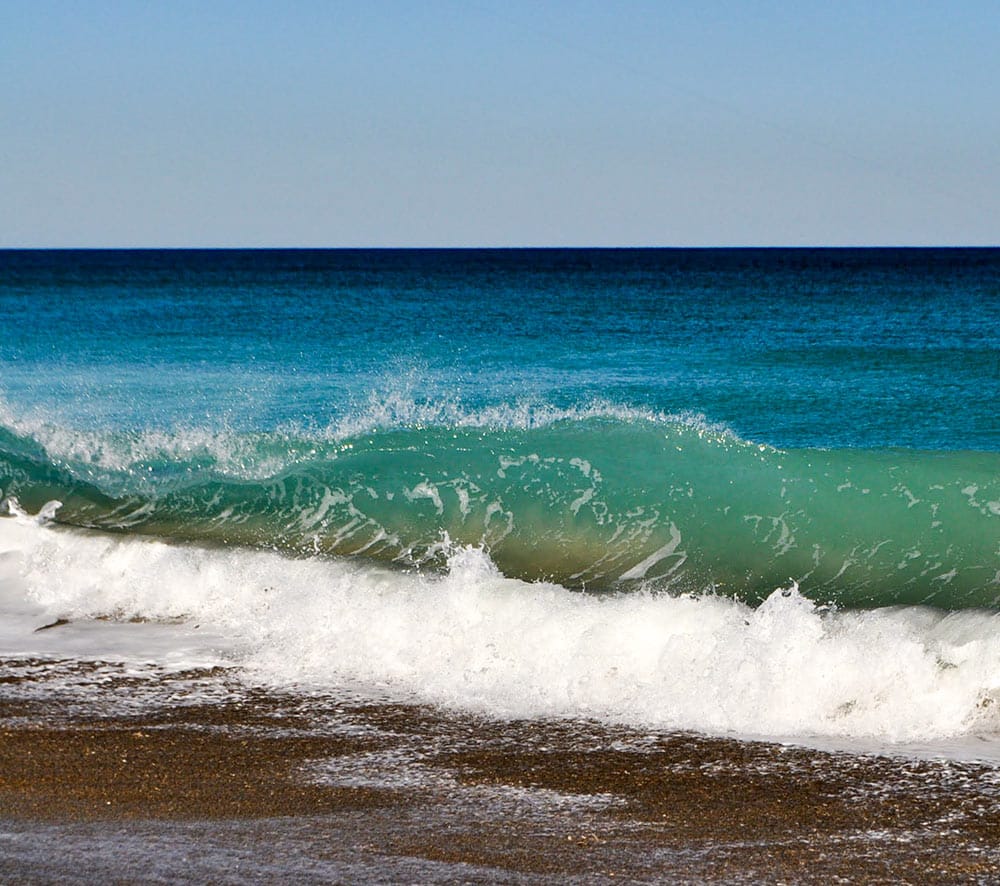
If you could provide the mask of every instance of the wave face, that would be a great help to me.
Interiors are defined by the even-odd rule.
[[[8,421],[0,431],[0,488],[31,512],[57,500],[56,521],[68,525],[202,542],[274,548],[296,555],[350,555],[408,565],[444,566],[450,545],[482,546],[505,576],[598,591],[643,586],[683,593],[713,593],[757,604],[794,579],[812,601],[860,608],[922,603],[947,610],[1000,605],[1000,453],[779,449],[749,442],[700,420],[595,406],[587,410],[462,414],[437,411],[407,425],[359,421],[318,433],[75,434],[43,424]]]

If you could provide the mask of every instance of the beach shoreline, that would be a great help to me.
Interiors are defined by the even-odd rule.
[[[235,857],[242,877],[277,879],[279,869],[299,880],[360,879],[490,882],[604,881],[747,882],[990,882],[1000,876],[1000,778],[991,764],[844,754],[683,733],[662,734],[579,721],[539,720],[500,721],[413,705],[250,689],[220,702],[164,703],[139,712],[70,710],[10,691],[0,697],[0,879],[74,882],[95,870],[119,879],[143,875],[224,881]],[[191,847],[201,847],[193,868]],[[19,673],[5,661],[4,674]]]

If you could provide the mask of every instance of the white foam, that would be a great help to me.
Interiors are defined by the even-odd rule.
[[[93,615],[125,615],[121,609],[101,613],[78,604],[64,603],[64,598],[82,598],[108,579],[105,571],[86,576],[59,575],[60,569],[87,566],[78,546],[63,550],[58,540],[63,533],[41,527],[42,522],[20,515],[0,520],[0,657],[59,659],[75,658],[88,661],[110,661],[127,664],[154,664],[162,670],[180,671],[233,665],[233,644],[231,636],[187,618],[182,624],[166,618],[160,622],[126,617],[117,620],[93,619]],[[97,548],[84,544],[91,558],[103,559],[104,569],[114,569],[113,558],[102,557],[112,549],[105,546]],[[50,585],[47,591],[35,592],[39,582]],[[64,625],[58,622],[83,616]]]
[[[817,608],[794,588],[777,591],[755,610],[726,598],[675,598],[645,593],[598,597],[543,583],[530,584],[503,577],[482,550],[453,548],[447,575],[401,573],[361,562],[317,559],[291,560],[270,552],[169,545],[152,540],[69,531],[21,515],[0,519],[0,656],[47,650],[72,634],[65,628],[34,634],[30,629],[56,619],[139,618],[163,622],[183,651],[198,625],[223,641],[218,655],[240,662],[249,678],[272,684],[363,689],[501,716],[569,716],[664,728],[804,739],[819,737],[915,743],[981,736],[994,743],[1000,731],[1000,615],[982,610],[947,614],[915,607],[836,613]],[[174,650],[171,664],[181,666],[184,653]],[[150,655],[168,654],[158,640]],[[71,654],[85,656],[87,650],[76,644]]]

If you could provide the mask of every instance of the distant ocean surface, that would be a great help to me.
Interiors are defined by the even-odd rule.
[[[219,661],[269,685],[344,686],[499,716],[562,716],[708,732],[916,743],[1000,736],[1000,376],[1000,249],[572,249],[546,250],[0,251],[0,450],[0,656],[151,658],[165,668]],[[35,634],[34,628],[59,619],[69,625]]]

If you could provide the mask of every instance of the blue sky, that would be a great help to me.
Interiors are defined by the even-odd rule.
[[[1000,3],[656,2],[263,2],[0,2],[0,246],[302,246],[1000,244]]]

